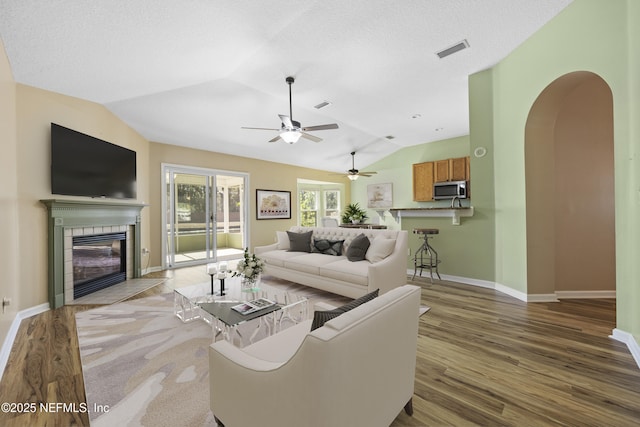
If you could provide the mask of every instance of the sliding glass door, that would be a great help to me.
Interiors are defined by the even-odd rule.
[[[170,165],[163,165],[163,212],[166,212],[165,228],[166,232],[165,245],[163,252],[163,267],[168,268],[206,263],[224,259],[238,258],[247,244],[246,210],[248,205],[245,193],[247,174]]]

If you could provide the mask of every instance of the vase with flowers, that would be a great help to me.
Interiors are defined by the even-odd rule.
[[[238,262],[236,270],[233,272],[233,276],[241,276],[241,288],[243,292],[255,292],[259,291],[259,286],[261,274],[264,269],[265,262],[254,254],[249,254],[248,248],[245,248],[243,258]]]

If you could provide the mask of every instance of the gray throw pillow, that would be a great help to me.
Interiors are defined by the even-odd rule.
[[[298,233],[287,231],[290,243],[290,247],[289,251],[296,252],[311,252],[311,241],[312,231],[302,233]]]
[[[377,297],[379,293],[379,289],[371,292],[344,305],[335,309],[326,311],[315,311],[311,329],[311,331],[323,326],[325,322],[326,322],[371,300]]]
[[[313,245],[310,251],[314,253],[319,253],[336,256],[340,256],[342,253],[342,249],[344,241],[345,240],[313,239]]]
[[[346,255],[349,261],[355,262],[356,261],[361,261],[365,259],[366,252],[370,245],[370,241],[364,234],[360,234],[350,242]]]

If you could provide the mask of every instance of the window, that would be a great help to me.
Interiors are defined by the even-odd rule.
[[[303,186],[299,186],[298,194],[299,198],[299,225],[309,227],[321,226],[321,218],[327,216],[335,218],[340,222],[341,196],[341,190],[335,188],[335,184],[332,184],[330,189],[325,185],[318,184],[312,185],[307,184]]]
[[[318,191],[308,190],[300,190],[299,194],[300,208],[300,226],[314,227],[318,225]]]
[[[324,190],[324,216],[329,216],[335,218],[340,222],[340,191],[336,190]]]

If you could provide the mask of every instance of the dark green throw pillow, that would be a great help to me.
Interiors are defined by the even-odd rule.
[[[289,251],[296,252],[311,252],[311,241],[312,231],[302,233],[298,233],[287,231],[290,243],[290,247]]]
[[[323,326],[325,322],[326,322],[371,300],[377,297],[379,293],[379,289],[376,290],[369,293],[333,310],[323,311],[315,311],[311,329],[311,331]]]
[[[364,260],[367,251],[370,245],[370,241],[364,234],[360,234],[350,242],[346,255],[349,261],[360,261]]]
[[[345,240],[312,239],[314,240],[314,242],[310,252],[319,253],[336,256],[340,256],[342,253],[342,247]]]

